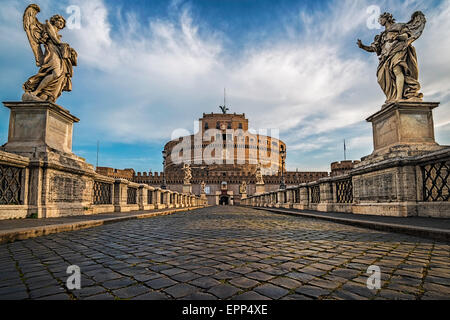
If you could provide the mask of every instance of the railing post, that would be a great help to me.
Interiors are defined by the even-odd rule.
[[[163,194],[162,198],[163,200],[163,204],[165,208],[169,208],[169,194],[171,193],[167,190],[163,190],[162,193],[163,191],[162,195]]]
[[[128,181],[124,179],[116,179],[114,185],[114,211],[117,212],[123,212],[125,207],[127,206],[127,192],[129,181]]]
[[[146,185],[142,184],[140,184],[138,190],[138,200],[139,210],[144,211],[147,203],[147,198],[148,196],[147,192]]]
[[[155,209],[155,188],[154,188],[150,186],[146,185],[144,193],[145,191],[147,194],[147,201],[146,210],[151,210]]]
[[[181,196],[181,205],[184,209],[186,207],[186,203],[185,196],[184,194],[179,195]]]
[[[154,193],[155,199],[154,198],[155,204],[155,208],[158,209],[163,209],[164,207],[163,203],[161,201],[162,195],[161,197],[162,191],[162,189],[158,188],[156,188]]]
[[[300,209],[304,210],[305,209],[309,209],[310,200],[309,195],[309,188],[305,185],[300,187]]]
[[[282,207],[283,201],[283,194],[284,192],[280,190],[276,191],[276,201],[277,199],[275,206],[276,207],[278,208]]]
[[[321,181],[319,185],[320,187],[320,203],[318,207],[318,211],[325,212],[327,212],[332,211],[333,207],[333,197],[332,190],[333,192],[332,183],[328,180],[330,179],[326,179]]]

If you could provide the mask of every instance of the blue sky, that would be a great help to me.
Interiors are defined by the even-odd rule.
[[[69,4],[81,7],[81,29],[63,30],[63,39],[79,52],[79,65],[75,70],[72,93],[64,93],[58,102],[82,120],[74,129],[74,152],[95,165],[97,141],[100,141],[100,165],[144,171],[161,169],[161,150],[176,129],[193,130],[193,122],[205,112],[218,112],[223,100],[223,88],[226,87],[232,112],[246,113],[254,129],[279,128],[281,138],[288,146],[287,167],[292,170],[329,170],[329,163],[343,159],[343,139],[347,140],[348,158],[358,159],[372,152],[371,125],[363,120],[380,109],[385,99],[376,81],[377,58],[357,48],[356,39],[369,43],[380,30],[367,28],[368,6],[377,5],[383,11],[391,11],[399,22],[406,22],[415,10],[422,10],[429,20],[422,38],[415,43],[418,53],[422,91],[427,101],[441,101],[441,106],[435,112],[436,137],[439,144],[450,145],[450,1],[411,0],[407,1],[351,1],[339,0],[317,1],[221,0],[162,1],[80,0],[35,0],[42,8],[39,18],[43,22],[55,13],[64,14]],[[21,25],[23,11],[30,1],[3,0],[0,17],[0,97],[2,101],[19,100],[22,94],[21,86],[25,80],[36,72],[31,51]],[[0,143],[7,142],[9,110],[0,107]]]

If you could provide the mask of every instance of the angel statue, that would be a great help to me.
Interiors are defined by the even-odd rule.
[[[259,163],[258,162],[255,175],[256,177],[256,184],[260,185],[264,184],[263,176],[261,168],[261,164]]]
[[[242,194],[246,194],[247,192],[247,183],[246,181],[242,181],[241,185],[240,186],[240,193]]]
[[[72,86],[73,66],[77,66],[77,52],[65,43],[61,42],[61,36],[57,33],[65,28],[66,22],[64,18],[59,15],[55,15],[48,21],[43,24],[39,22],[36,16],[40,11],[39,5],[31,4],[26,8],[23,18],[23,25],[36,60],[36,65],[40,68],[38,73],[30,78],[23,86],[25,93],[22,99],[24,101],[47,101],[55,103],[57,99],[61,96],[62,91],[72,91]],[[44,54],[41,45],[46,49]]]
[[[184,177],[184,183],[185,185],[189,185],[192,178],[192,173],[191,169],[190,164],[186,163],[183,165]]]
[[[369,46],[364,45],[359,38],[357,43],[360,48],[368,52],[373,52],[377,54],[379,58],[379,64],[377,72],[378,82],[387,97],[386,103],[398,101],[422,101],[423,94],[418,92],[421,87],[418,80],[419,74],[418,62],[415,47],[411,44],[421,36],[426,24],[426,18],[422,12],[418,11],[412,15],[411,20],[407,23],[396,23],[396,21],[390,13],[383,13],[379,19],[379,23],[386,28],[381,34],[376,36],[374,42]]]
[[[201,194],[205,194],[206,193],[205,188],[206,190],[206,185],[205,181],[202,181],[201,184]]]

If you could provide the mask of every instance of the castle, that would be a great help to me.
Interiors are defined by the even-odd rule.
[[[206,196],[210,205],[229,204],[239,204],[244,197],[257,194],[256,170],[259,164],[263,173],[264,187],[265,192],[278,190],[283,177],[287,187],[318,180],[328,176],[328,172],[289,172],[285,170],[283,155],[287,152],[286,143],[274,137],[262,134],[249,132],[249,122],[244,114],[213,113],[205,114],[199,120],[199,133],[169,141],[164,148],[165,160],[164,173],[136,172],[132,169],[121,170],[102,167],[97,168],[97,172],[107,176],[126,179],[138,183],[158,187],[164,185],[171,190],[183,193],[183,188],[185,175],[182,169],[185,162],[190,164],[192,175],[190,181],[192,193],[201,196],[203,183]],[[240,188],[245,181],[245,192]]]

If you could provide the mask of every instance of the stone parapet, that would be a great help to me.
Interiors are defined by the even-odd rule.
[[[390,159],[375,163],[369,163],[352,170],[346,175],[329,178],[325,178],[315,182],[300,185],[286,190],[280,190],[260,195],[251,196],[243,201],[244,205],[259,207],[278,207],[329,212],[406,217],[412,216],[450,218],[450,175],[448,174],[450,166],[450,147],[444,147],[435,152],[407,158]],[[283,200],[285,192],[287,201]],[[292,196],[296,192],[297,196]]]

